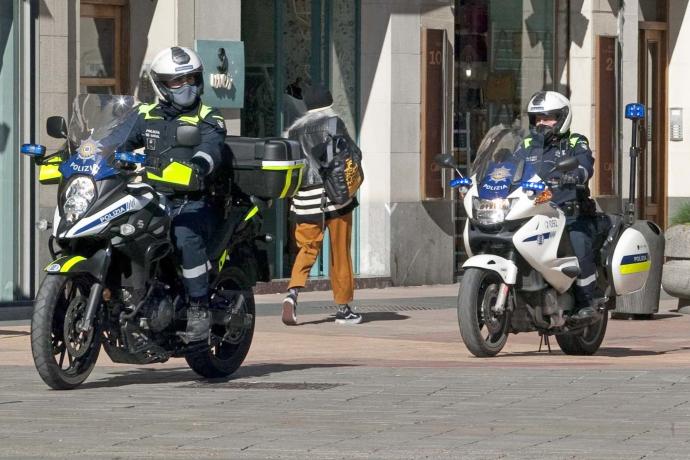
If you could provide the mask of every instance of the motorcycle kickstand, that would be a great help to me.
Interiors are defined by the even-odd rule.
[[[551,354],[552,353],[549,336],[548,334],[540,333],[540,342],[538,352],[542,352],[542,344],[546,345],[549,354]]]

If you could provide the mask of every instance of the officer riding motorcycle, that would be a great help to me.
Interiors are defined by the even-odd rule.
[[[575,306],[578,310],[571,318],[585,320],[596,314],[592,303],[594,290],[596,285],[596,266],[594,258],[593,243],[595,228],[593,217],[596,211],[596,205],[590,196],[590,191],[587,184],[593,173],[594,159],[586,137],[570,131],[572,116],[570,101],[560,93],[552,91],[540,91],[533,95],[528,104],[528,113],[530,133],[522,142],[514,155],[516,161],[524,160],[526,165],[531,165],[534,169],[546,182],[554,185],[552,202],[558,205],[566,214],[566,225],[570,236],[572,248],[579,262],[580,272],[574,285]],[[569,157],[577,158],[578,167],[570,172],[561,172],[554,168],[556,164]]]
[[[193,50],[183,47],[172,47],[161,51],[153,60],[148,74],[160,102],[140,105],[138,118],[122,150],[131,151],[144,146],[148,165],[163,166],[175,161],[190,165],[200,180],[200,191],[170,192],[172,225],[171,234],[182,264],[183,279],[189,302],[187,329],[182,338],[188,343],[208,340],[210,324],[209,303],[209,271],[211,267],[206,249],[213,230],[220,219],[217,208],[210,203],[204,185],[204,179],[209,179],[222,160],[222,151],[226,134],[224,120],[219,111],[203,104],[200,99],[203,92],[203,67],[200,58]],[[176,146],[176,128],[185,124],[199,127],[202,142],[194,148]],[[149,182],[160,191],[166,192],[166,181],[149,175]]]

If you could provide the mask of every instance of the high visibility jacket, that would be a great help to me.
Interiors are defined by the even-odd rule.
[[[226,132],[224,119],[218,110],[200,103],[190,111],[181,113],[159,103],[139,105],[138,118],[124,145],[123,150],[131,151],[141,147],[145,148],[144,152],[147,156],[147,164],[154,165],[158,162],[166,164],[176,160],[186,162],[202,160],[208,164],[208,173],[212,172],[221,165],[223,148]],[[175,147],[176,129],[184,125],[196,126],[200,129],[201,137],[201,143],[195,147]]]
[[[594,157],[589,147],[587,138],[579,134],[574,133],[556,139],[544,146],[543,136],[536,134],[532,134],[523,139],[514,155],[516,160],[525,160],[525,171],[530,171],[539,175],[542,180],[558,179],[563,173],[556,171],[551,171],[556,163],[570,156],[574,156],[578,161],[578,167],[569,173],[577,176],[579,184],[586,185],[593,174]],[[584,196],[590,196],[588,187],[583,194],[578,195],[575,186],[565,186],[554,189],[552,201],[560,205],[566,202],[575,200]]]

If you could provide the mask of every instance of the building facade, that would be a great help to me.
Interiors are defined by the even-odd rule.
[[[223,109],[229,133],[250,136],[277,136],[292,122],[290,107],[304,82],[326,81],[334,94],[335,106],[364,150],[365,182],[361,189],[353,252],[359,277],[387,277],[396,285],[454,283],[462,260],[461,208],[446,184],[451,177],[432,163],[436,153],[451,152],[466,171],[486,131],[496,123],[515,123],[527,128],[523,112],[532,93],[549,88],[570,95],[573,107],[573,130],[588,137],[597,159],[592,188],[602,208],[619,212],[628,194],[630,125],[622,116],[625,103],[639,101],[651,108],[645,126],[638,190],[640,214],[665,226],[690,195],[684,176],[671,173],[690,168],[690,141],[681,116],[690,109],[690,92],[682,82],[690,70],[690,25],[687,0],[169,0],[147,1],[117,0],[3,0],[0,5],[0,214],[5,224],[0,230],[0,303],[31,297],[49,255],[46,248],[47,232],[36,229],[35,222],[52,220],[56,188],[37,185],[31,164],[16,154],[21,143],[32,139],[54,149],[61,143],[45,134],[45,119],[52,114],[69,118],[72,98],[82,91],[133,94],[145,102],[154,97],[144,72],[159,49],[175,45],[193,47],[205,39],[244,42],[244,107]],[[266,224],[276,238],[271,258],[273,278],[287,277],[295,250],[285,202],[276,204]],[[327,275],[327,264],[320,263],[311,274]]]

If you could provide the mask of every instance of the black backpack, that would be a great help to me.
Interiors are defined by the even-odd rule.
[[[363,169],[361,165],[362,157],[361,151],[348,136],[329,134],[325,149],[325,161],[321,162],[320,174],[326,194],[330,201],[336,204],[344,204],[354,197],[364,179]],[[329,122],[329,133],[336,133],[338,119],[334,117]]]

